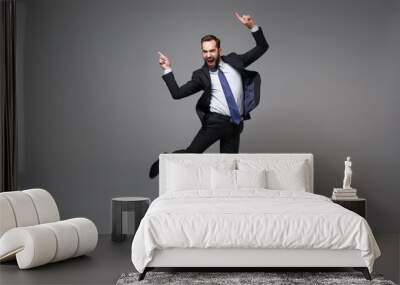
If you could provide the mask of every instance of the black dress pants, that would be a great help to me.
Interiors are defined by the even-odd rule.
[[[217,113],[208,113],[205,118],[205,122],[189,146],[185,149],[175,151],[172,153],[202,153],[210,146],[219,140],[220,142],[220,153],[239,153],[240,135],[243,129],[243,121],[241,121],[239,125],[232,123],[229,116],[225,116]],[[159,172],[159,161],[157,160],[151,166],[149,174],[150,178],[155,178]]]
[[[205,123],[201,128],[187,149],[178,152],[193,153],[203,153],[206,149],[219,140],[220,142],[220,153],[239,153],[240,135],[243,129],[243,121],[241,121],[239,125],[230,122],[230,117],[215,113],[206,114]]]

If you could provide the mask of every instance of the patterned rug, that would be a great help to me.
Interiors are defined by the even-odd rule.
[[[117,285],[155,284],[160,285],[168,284],[173,285],[199,284],[228,285],[266,284],[271,285],[289,285],[306,284],[351,285],[366,284],[395,285],[394,281],[384,280],[383,275],[372,274],[372,281],[366,280],[361,272],[155,272],[151,271],[146,274],[145,280],[138,281],[139,273],[125,273],[121,275],[116,284]]]

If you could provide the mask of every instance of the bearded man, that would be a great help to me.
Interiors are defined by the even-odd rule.
[[[200,119],[202,126],[189,146],[185,149],[175,151],[175,153],[202,153],[215,142],[220,141],[220,153],[239,153],[240,135],[243,129],[243,120],[250,120],[250,112],[259,104],[261,78],[257,72],[244,69],[257,60],[268,50],[269,46],[263,34],[261,27],[257,26],[249,15],[241,15],[235,13],[238,20],[250,30],[256,42],[256,46],[243,54],[231,53],[227,55],[222,55],[221,42],[216,36],[208,34],[201,38],[201,48],[204,65],[193,72],[191,80],[181,86],[177,84],[172,69],[170,59],[159,51],[159,65],[165,71],[162,77],[174,99],[181,99],[203,90],[203,92],[196,105],[196,111]],[[153,178],[157,176],[159,171],[158,160],[151,165],[149,176]]]

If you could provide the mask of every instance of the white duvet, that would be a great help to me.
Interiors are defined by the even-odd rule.
[[[237,191],[183,191],[166,193],[154,200],[140,224],[132,243],[132,261],[136,269],[141,273],[152,258],[154,249],[175,248],[264,248],[341,249],[359,249],[367,267],[371,273],[374,261],[380,255],[380,251],[369,226],[364,218],[334,203],[324,196],[298,191],[285,191],[258,189],[242,189]]]

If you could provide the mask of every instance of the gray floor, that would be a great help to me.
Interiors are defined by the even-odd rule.
[[[122,273],[135,271],[130,259],[130,252],[131,240],[127,240],[123,242],[119,243],[112,242],[110,235],[100,235],[98,245],[95,251],[87,256],[83,256],[27,270],[19,270],[17,266],[16,262],[9,262],[0,264],[0,285],[13,284],[115,284]]]
[[[135,271],[130,259],[130,253],[131,239],[118,243],[112,242],[110,235],[100,235],[98,245],[95,251],[87,256],[84,256],[28,270],[19,270],[17,266],[16,262],[0,263],[0,285],[13,284],[115,284],[120,275],[125,272],[130,272]],[[379,245],[382,251],[382,256],[377,260],[373,272],[382,274],[388,279],[398,283],[399,271],[399,237],[396,233],[395,235],[377,235],[376,237]]]

